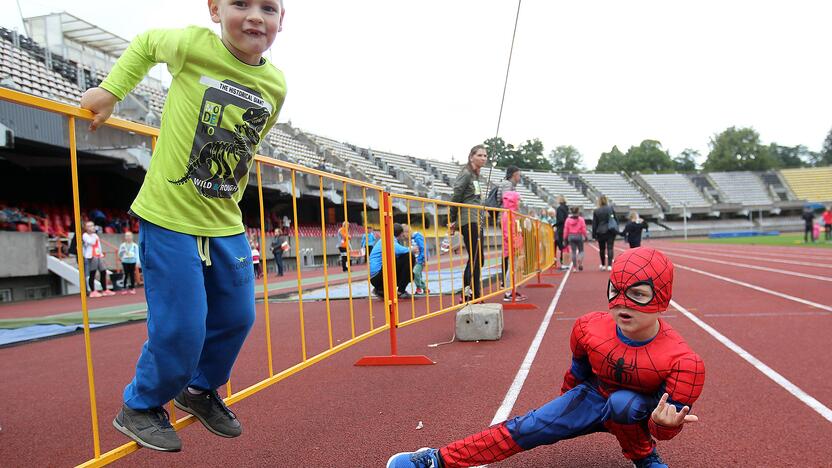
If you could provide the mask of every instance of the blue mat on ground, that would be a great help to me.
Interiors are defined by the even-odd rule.
[[[463,278],[464,267],[453,268],[453,275],[451,269],[443,268],[441,276],[441,286],[438,272],[434,270],[428,271],[426,285],[432,295],[438,295],[440,291],[444,294],[461,291],[463,287]],[[352,283],[352,298],[366,298],[370,295],[368,280],[364,277],[354,279]],[[349,283],[333,285],[329,289],[329,300],[349,299],[350,289]],[[492,283],[498,281],[497,276],[500,271],[500,265],[483,266],[481,275],[484,287],[488,288],[488,278],[492,277]],[[326,300],[326,288],[317,288],[312,290],[303,291],[303,300]],[[281,295],[271,299],[279,302],[288,301],[297,301],[300,297],[295,293],[288,296]],[[408,287],[408,292],[413,293],[415,286],[411,283]]]
[[[35,325],[16,329],[0,329],[0,346],[38,339],[53,336],[71,333],[84,328],[80,325]],[[90,328],[96,328],[109,325],[105,323],[100,324],[90,324]]]
[[[710,238],[724,238],[745,237],[768,236],[777,236],[780,234],[779,231],[733,231],[729,232],[711,233],[707,236]]]

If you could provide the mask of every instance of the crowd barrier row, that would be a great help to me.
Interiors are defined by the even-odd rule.
[[[262,314],[265,330],[265,375],[257,382],[239,389],[232,388],[233,375],[225,387],[225,402],[229,405],[248,397],[338,352],[380,333],[387,332],[390,340],[390,355],[363,357],[355,365],[401,365],[434,364],[427,356],[398,354],[397,329],[506,294],[512,298],[505,309],[536,308],[529,304],[516,302],[516,289],[537,276],[537,287],[553,286],[541,281],[541,275],[555,265],[554,234],[551,226],[525,215],[504,209],[470,205],[386,192],[381,186],[258,155],[254,163],[260,214],[260,246],[266,246],[263,171],[276,168],[289,172],[291,177],[294,250],[297,276],[297,298],[288,302],[297,304],[297,348],[295,360],[276,370],[273,355],[271,305],[267,267],[262,282],[263,293]],[[379,217],[382,259],[383,290],[375,301],[368,262],[354,264],[350,248],[346,249],[346,278],[332,273],[326,261],[322,264],[326,334],[324,349],[310,352],[307,341],[308,335],[324,331],[306,327],[310,320],[304,313],[304,276],[299,248],[297,179],[299,175],[318,178],[318,203],[303,201],[304,218],[312,217],[310,210],[318,209],[321,221],[321,248],[327,251],[325,218],[324,186],[340,185],[344,221],[350,222],[349,214],[358,212],[355,205],[348,209],[347,191],[362,193],[360,212],[366,235],[370,217]],[[436,288],[417,298],[415,293],[399,298],[394,247],[394,205],[400,209],[399,219],[435,242],[435,256],[427,257],[423,270],[425,284]],[[76,125],[78,119],[91,120],[92,114],[85,110],[0,87],[0,99],[62,115],[66,118],[72,182],[73,211],[77,252],[82,252]],[[87,295],[80,294],[90,409],[93,456],[78,466],[103,466],[136,451],[139,445],[130,442],[103,452],[101,445]],[[477,218],[480,233],[462,227],[457,234],[467,246],[477,245],[476,251],[468,255],[463,245],[455,255],[453,241],[445,253],[440,245],[440,217],[448,214],[455,209],[459,220]],[[159,133],[157,129],[111,117],[106,124],[114,128],[149,137],[154,150]],[[477,260],[483,265],[477,289],[471,280],[467,286],[482,291],[478,297],[466,297],[462,275],[466,266],[473,272]],[[346,305],[350,334],[334,339],[333,308],[338,309]],[[179,431],[196,420],[190,415],[177,415],[172,402],[169,407],[173,426]],[[331,299],[331,288],[342,288],[346,279],[346,301]],[[407,255],[409,284],[414,285],[414,255]],[[79,255],[78,264],[79,285],[85,285],[84,262]],[[361,310],[365,300],[356,296],[354,289],[366,287],[366,310]],[[368,194],[377,197],[378,203],[368,204]],[[374,313],[383,313],[383,322]]]

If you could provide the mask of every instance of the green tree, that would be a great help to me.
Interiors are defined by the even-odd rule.
[[[677,157],[673,159],[674,170],[678,172],[694,172],[696,169],[696,160],[702,155],[697,151],[689,148],[682,151]]]
[[[582,156],[576,148],[570,145],[559,146],[552,150],[549,155],[549,159],[554,171],[561,172],[575,172],[584,170]]]
[[[769,147],[769,151],[775,162],[777,168],[795,168],[806,167],[812,159],[812,153],[803,145],[799,145],[792,147],[783,146],[772,143]]]
[[[670,156],[666,151],[662,149],[660,142],[655,140],[644,140],[637,146],[630,147],[624,157],[624,170],[628,172],[643,171],[647,171],[666,172],[674,169],[674,165]]]
[[[826,137],[822,148],[820,153],[814,153],[811,161],[814,166],[818,167],[823,166],[832,165],[832,128]]]
[[[703,166],[705,171],[736,171],[741,170],[762,171],[776,167],[776,160],[771,156],[769,147],[761,144],[759,134],[751,128],[741,128],[731,127],[711,138],[709,145],[711,149]]]
[[[624,161],[625,155],[619,150],[617,146],[615,146],[608,152],[602,153],[594,170],[601,172],[616,172],[625,170],[624,165]]]
[[[487,140],[483,143],[487,149],[489,157],[489,162],[493,162],[500,167],[506,167],[510,165],[515,165],[521,169],[541,171],[552,171],[551,163],[544,157],[543,153],[544,149],[543,144],[539,139],[528,140],[518,147],[511,144],[507,144],[502,138],[497,137]]]

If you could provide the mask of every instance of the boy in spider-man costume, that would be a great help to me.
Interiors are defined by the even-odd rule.
[[[423,449],[417,452],[396,454],[388,461],[387,468],[437,468],[466,467],[493,463],[525,450],[590,433],[603,431],[612,433],[618,439],[624,455],[638,467],[667,467],[658,455],[654,439],[667,440],[677,435],[686,423],[699,420],[688,412],[702,391],[705,373],[703,362],[678,333],[657,314],[667,309],[672,295],[673,265],[664,254],[652,248],[641,247],[629,250],[615,259],[607,288],[609,312],[592,312],[576,320],[571,336],[572,364],[565,376],[560,396],[536,409],[438,449]]]

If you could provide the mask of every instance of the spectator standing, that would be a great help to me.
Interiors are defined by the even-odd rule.
[[[587,232],[585,220],[580,216],[581,206],[573,206],[570,211],[570,217],[566,220],[564,228],[564,236],[570,248],[573,271],[583,271],[584,243],[587,239]]]
[[[593,238],[597,240],[599,245],[600,265],[601,270],[611,271],[614,257],[614,243],[617,232],[617,223],[614,210],[609,204],[606,195],[601,195],[598,200],[598,206],[593,213]]]
[[[814,224],[814,213],[810,207],[806,207],[803,212],[802,217],[805,223],[804,228],[804,243],[808,243],[810,239],[814,244],[814,236],[813,232]]]
[[[277,276],[281,277],[284,276],[284,269],[283,256],[285,252],[289,250],[289,245],[287,236],[283,232],[281,228],[277,228],[275,231],[275,236],[271,244],[271,248],[276,264]]]
[[[518,253],[522,249],[524,240],[522,234],[523,230],[519,228],[519,220],[515,220],[512,224],[510,216],[505,216],[501,219],[502,229],[503,247],[502,251],[503,261],[503,274],[504,280],[503,287],[511,288],[511,279],[517,268]],[[503,207],[513,211],[519,210],[520,194],[515,191],[509,191],[502,194],[502,201]],[[517,301],[526,301],[527,297],[515,289],[515,294],[514,299]],[[515,256],[514,267],[515,271],[512,271],[511,264],[509,257],[513,249]],[[504,294],[503,300],[507,302],[512,300],[511,289]],[[511,236],[511,246],[509,242]]]
[[[566,199],[562,194],[557,197],[558,205],[555,217],[556,239],[556,244],[559,254],[559,261],[562,266],[565,247],[564,230],[566,221],[569,215],[569,210]]]
[[[460,231],[468,256],[463,276],[463,287],[462,300],[467,301],[481,297],[481,283],[480,278],[482,263],[479,246],[482,235],[480,226],[481,222],[481,210],[468,208],[462,209],[451,207],[449,218],[449,233],[451,237],[456,230]],[[487,152],[484,145],[476,145],[469,150],[468,162],[460,171],[455,180],[451,202],[482,206],[483,193],[480,176],[480,171],[487,161]]]
[[[124,241],[119,245],[118,254],[121,261],[122,267],[124,274],[122,295],[131,294],[135,294],[136,281],[135,276],[136,268],[139,255],[138,245],[133,240],[133,236],[132,232],[128,231],[124,233]],[[130,285],[128,289],[128,281]]]
[[[629,219],[621,233],[622,237],[628,242],[630,248],[636,248],[641,246],[642,235],[642,231],[646,231],[649,232],[649,227],[646,221],[640,218],[636,211],[632,211],[629,215]]]
[[[349,268],[348,267],[348,263],[349,259],[347,253],[350,247],[349,225],[348,221],[344,220],[342,224],[338,231],[339,239],[339,244],[338,248],[340,256],[342,271],[347,272]]]
[[[822,217],[825,225],[824,229],[825,231],[825,241],[828,242],[832,241],[832,206],[827,206],[824,212]]]
[[[95,224],[91,221],[87,221],[85,225],[85,231],[82,235],[84,264],[85,270],[88,275],[89,297],[94,298],[103,296],[110,296],[116,294],[106,288],[106,270],[103,260],[104,254],[100,239],[96,231]],[[101,294],[95,290],[95,280],[96,272],[100,272],[100,281],[102,288]]]

